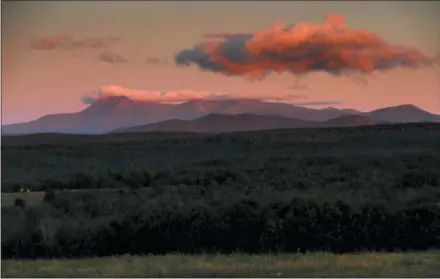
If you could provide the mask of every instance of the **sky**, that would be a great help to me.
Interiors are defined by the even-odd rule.
[[[389,66],[392,61],[380,63],[392,51],[402,51],[400,63],[420,62],[440,54],[440,1],[434,1],[245,1],[166,1],[160,2],[132,1],[2,1],[1,11],[2,73],[2,124],[30,121],[47,114],[75,112],[83,109],[101,95],[124,93],[147,96],[156,100],[183,100],[192,96],[220,96],[277,99],[315,108],[336,107],[368,111],[384,107],[405,104],[413,104],[427,111],[440,114],[440,71],[438,66],[426,66],[414,68]],[[326,14],[333,14],[333,21],[349,29],[369,31],[364,37],[375,44],[362,52],[384,68],[376,71],[377,66],[360,59],[356,60],[360,68],[370,70],[365,74],[338,75],[328,69],[331,63],[325,60],[317,71],[302,71],[307,63],[292,64],[292,50],[287,54],[281,44],[293,43],[282,30],[300,21],[323,25]],[[316,37],[306,37],[311,28],[297,24],[295,42],[302,33],[307,44],[311,46]],[[348,66],[347,48],[335,48],[342,58],[336,62]],[[244,44],[248,54],[252,51],[253,57],[243,54]],[[278,73],[273,73],[266,68],[281,69]],[[381,40],[386,41],[388,48],[382,48]],[[381,57],[377,56],[376,49],[380,49]],[[277,55],[265,54],[270,50]],[[210,58],[210,64],[206,64],[206,57]],[[311,48],[296,51],[303,53]]]

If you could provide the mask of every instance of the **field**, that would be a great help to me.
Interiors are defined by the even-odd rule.
[[[23,199],[28,206],[36,206],[40,205],[43,201],[45,193],[45,192],[41,191],[39,192],[30,192],[8,193],[2,193],[1,202],[1,206],[4,207],[9,207],[14,206],[16,199]]]
[[[153,257],[143,258],[142,254],[157,254],[182,253],[202,256],[184,256],[186,260],[196,262],[209,255],[234,253],[234,261],[241,257],[249,262],[246,267],[264,260],[268,253],[276,253],[281,257],[298,257],[288,253],[306,252],[305,259],[322,257],[318,264],[324,265],[350,257],[315,253],[346,253],[372,251],[414,251],[440,248],[440,124],[406,124],[384,126],[329,129],[306,129],[248,132],[214,135],[180,134],[172,133],[89,136],[76,136],[48,134],[2,138],[2,260],[15,259],[2,262],[11,275],[22,262],[17,259],[104,257],[91,261],[98,265],[110,260],[105,257],[131,254],[118,260],[122,269],[143,272],[129,266],[130,262],[155,264],[161,261],[181,261],[178,256]],[[386,257],[405,258],[402,268],[396,263],[395,274],[409,274],[407,270],[416,273],[423,269],[406,258],[414,254],[366,254],[358,261],[368,266],[363,257],[385,257],[384,266],[392,261]],[[71,264],[74,269],[77,261],[47,262],[47,271],[36,270],[31,262],[26,262],[30,271],[39,274]],[[216,275],[219,269],[208,264],[210,271],[205,271],[203,262],[199,269],[189,270],[188,274]],[[285,274],[298,274],[307,269],[294,264],[278,272]],[[435,252],[421,255],[417,263],[430,265],[431,260],[422,260],[424,256],[439,259]],[[256,268],[232,269],[231,274],[252,274]],[[352,274],[345,268],[334,267],[335,274]],[[372,267],[368,276],[381,273]],[[160,267],[150,272],[161,275]],[[219,256],[218,261],[226,261],[227,256]],[[269,268],[260,274],[268,274],[274,270]],[[32,192],[16,193],[27,188]]]
[[[440,253],[436,252],[426,252],[422,253],[372,253],[337,255],[321,253],[313,253],[305,255],[292,254],[270,255],[253,255],[233,254],[228,256],[224,255],[182,255],[150,256],[146,257],[132,256],[107,257],[82,260],[60,260],[12,261],[8,260],[2,261],[2,277],[104,277],[209,277],[341,277],[402,277],[406,278],[423,277],[439,277]]]

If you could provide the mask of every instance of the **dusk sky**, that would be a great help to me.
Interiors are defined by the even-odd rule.
[[[208,1],[180,2],[80,1],[42,1],[16,2],[2,2],[2,124],[33,120],[47,114],[73,112],[81,110],[88,105],[83,102],[84,95],[106,86],[117,86],[122,89],[151,92],[152,95],[170,91],[209,92],[241,97],[277,97],[287,93],[297,80],[294,74],[285,72],[270,75],[258,82],[242,75],[227,76],[222,73],[203,70],[192,63],[188,68],[176,65],[175,56],[183,50],[190,49],[205,39],[206,34],[221,34],[253,33],[258,30],[271,28],[273,22],[281,22],[287,25],[300,22],[323,24],[325,13],[337,14],[345,18],[345,27],[351,29],[361,29],[377,35],[389,44],[406,46],[416,49],[428,57],[434,57],[440,53],[440,1],[434,1],[384,1],[376,2],[336,1],[280,2],[274,1],[222,2]],[[399,67],[384,71],[376,71],[367,76],[368,84],[356,84],[352,77],[335,76],[323,71],[313,72],[302,77],[299,82],[307,87],[295,89],[297,97],[291,102],[316,108],[332,107],[341,108],[351,108],[366,111],[388,106],[404,104],[413,104],[433,113],[440,114],[440,69],[436,66],[413,69]]]

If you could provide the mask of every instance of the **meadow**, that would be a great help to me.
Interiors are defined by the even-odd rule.
[[[24,259],[49,258],[72,258],[71,262],[47,262],[59,268],[74,262],[73,258],[105,258],[93,260],[99,263],[122,254],[136,262],[151,261],[140,256],[146,254],[163,255],[171,253],[182,253],[195,255],[238,254],[256,258],[257,262],[271,254],[283,255],[300,252],[310,256],[371,251],[414,251],[440,248],[440,125],[427,123],[328,129],[306,129],[248,132],[213,135],[167,133],[121,134],[94,136],[44,135],[2,137],[2,260],[15,259],[3,263],[12,275]],[[256,274],[241,268],[239,274]],[[46,275],[51,271],[34,271]],[[25,188],[31,191],[16,193]]]
[[[293,278],[298,277],[320,277],[324,278],[345,277],[392,277],[411,278],[438,277],[440,273],[438,266],[440,266],[440,253],[434,252],[398,253],[367,253],[338,255],[325,253],[293,254],[260,254],[256,255],[240,254],[223,255],[219,254],[186,255],[174,254],[163,256],[132,256],[128,255],[87,259],[55,260],[2,260],[2,277],[42,277],[83,277],[94,278],[141,277],[197,278],[204,277],[208,278],[223,277],[254,277],[258,278],[267,277]]]

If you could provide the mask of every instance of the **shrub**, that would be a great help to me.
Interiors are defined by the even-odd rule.
[[[26,201],[22,198],[17,197],[16,199],[15,197],[14,206],[20,208],[25,208],[26,206]]]

